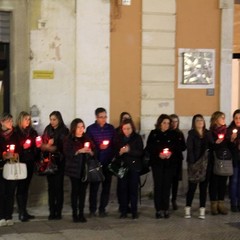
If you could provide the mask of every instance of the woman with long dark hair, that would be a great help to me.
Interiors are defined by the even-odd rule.
[[[211,141],[209,132],[206,128],[204,117],[200,114],[195,114],[192,119],[192,129],[188,132],[187,143],[187,159],[188,167],[196,162],[205,152],[210,147]],[[186,199],[185,218],[191,218],[191,207],[197,186],[199,185],[200,194],[199,195],[200,200],[199,217],[201,219],[205,219],[205,209],[207,194],[207,189],[209,178],[209,170],[207,170],[206,177],[205,175],[205,180],[200,183],[188,180],[188,189]],[[209,169],[209,164],[207,168]]]
[[[48,219],[51,220],[58,220],[62,218],[62,212],[64,197],[63,191],[64,171],[65,161],[63,153],[63,143],[64,139],[68,134],[68,129],[65,125],[61,113],[58,111],[54,111],[49,115],[50,123],[45,129],[42,138],[43,143],[41,147],[42,153],[44,158],[49,158],[49,161],[53,161],[58,165],[58,170],[55,174],[47,176],[48,186],[48,197],[49,209],[50,213]]]

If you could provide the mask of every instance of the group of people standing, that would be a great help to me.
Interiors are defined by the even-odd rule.
[[[125,175],[117,180],[117,197],[119,205],[120,218],[126,218],[130,212],[132,219],[138,218],[138,194],[139,180],[145,156],[149,156],[149,162],[152,172],[154,186],[153,193],[154,197],[155,215],[157,219],[170,217],[169,209],[171,201],[173,210],[178,210],[177,200],[178,184],[182,177],[182,171],[183,151],[187,150],[187,165],[191,166],[209,149],[207,169],[204,181],[198,182],[188,181],[188,188],[186,196],[185,218],[191,218],[191,207],[195,192],[198,185],[200,190],[200,206],[199,218],[204,219],[208,185],[211,204],[211,211],[212,215],[221,214],[227,214],[227,209],[224,203],[228,177],[215,175],[213,171],[214,159],[214,152],[219,152],[229,150],[233,163],[233,174],[230,178],[229,187],[232,212],[240,211],[240,108],[233,113],[233,120],[229,127],[226,126],[224,113],[217,111],[211,117],[210,130],[206,129],[204,117],[200,114],[195,115],[192,120],[192,126],[185,141],[184,135],[179,128],[179,117],[175,114],[169,115],[161,114],[157,120],[154,128],[149,134],[145,149],[142,138],[136,130],[132,117],[128,112],[121,112],[119,126],[115,128],[107,122],[107,111],[103,108],[96,108],[95,113],[95,122],[86,128],[83,119],[75,118],[70,125],[70,129],[67,128],[59,111],[53,111],[49,116],[50,123],[43,131],[41,144],[37,140],[38,134],[31,124],[31,115],[26,112],[21,112],[18,117],[16,127],[13,126],[13,117],[7,113],[2,114],[0,121],[1,126],[0,133],[0,226],[13,225],[12,216],[15,196],[16,196],[20,222],[25,222],[36,217],[29,214],[27,210],[28,191],[34,171],[35,163],[42,158],[48,158],[54,160],[58,170],[53,174],[47,176],[48,190],[49,220],[61,220],[64,198],[64,175],[69,177],[71,184],[71,196],[72,218],[74,222],[87,222],[84,211],[87,186],[89,185],[89,217],[106,217],[112,179],[112,174],[109,170],[109,165],[113,160],[128,169]],[[19,159],[27,165],[27,178],[22,180],[4,180],[2,173],[4,164],[12,158]],[[86,166],[92,157],[100,162],[104,178],[102,182],[88,182]],[[11,144],[16,145],[13,153],[8,149]],[[98,204],[98,195],[100,184],[101,188],[100,200]],[[219,133],[223,136],[219,139]]]

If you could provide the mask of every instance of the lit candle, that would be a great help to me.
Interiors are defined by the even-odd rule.
[[[37,136],[35,139],[35,141],[36,147],[40,147],[42,143],[42,137],[41,136]]]
[[[109,144],[109,140],[104,140],[103,143],[103,145],[107,146]]]
[[[224,134],[218,134],[218,139],[224,139]]]
[[[166,155],[170,154],[169,153],[169,148],[164,148],[163,150],[163,154]]]
[[[232,132],[233,133],[237,133],[239,131],[237,129],[233,129]]]
[[[27,148],[31,146],[31,140],[29,139],[28,138],[25,142],[25,147]]]
[[[14,153],[15,149],[15,145],[13,144],[12,143],[9,147],[9,152]]]
[[[89,148],[90,146],[90,142],[85,142],[84,145],[85,148]]]

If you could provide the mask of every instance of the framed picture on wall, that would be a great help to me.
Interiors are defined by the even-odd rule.
[[[180,48],[178,54],[178,88],[189,88],[206,89],[210,88],[213,89],[215,84],[215,49],[184,49]]]

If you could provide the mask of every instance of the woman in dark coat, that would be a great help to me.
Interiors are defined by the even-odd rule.
[[[69,176],[71,181],[71,201],[73,222],[85,222],[87,221],[84,215],[84,208],[85,200],[87,185],[85,166],[87,163],[89,157],[94,155],[93,149],[94,149],[93,144],[84,132],[85,128],[85,124],[81,119],[77,118],[71,122],[70,133],[68,137],[64,143],[64,152],[66,164],[65,167],[65,175]]]
[[[14,224],[12,217],[14,206],[15,191],[17,183],[17,180],[7,180],[3,178],[3,170],[4,164],[8,161],[12,160],[16,160],[19,156],[20,148],[18,141],[17,135],[13,127],[13,118],[11,114],[7,113],[3,113],[0,118],[0,122],[1,126],[0,131],[0,227],[8,225],[9,226]],[[10,149],[11,144],[15,149]]]
[[[230,149],[232,154],[233,164],[233,174],[230,178],[230,184],[229,182],[230,189],[230,193],[231,211],[234,212],[239,212],[240,210],[240,109],[238,109],[234,111],[233,115],[233,119],[229,127],[228,126],[227,134],[230,140]]]
[[[201,114],[195,114],[192,119],[192,129],[188,132],[187,143],[187,159],[188,167],[193,164],[202,157],[209,148],[212,143],[211,136],[205,125],[205,120]],[[207,196],[207,190],[209,179],[210,166],[208,161],[207,172],[205,178],[205,180],[200,182],[188,181],[188,189],[186,199],[185,218],[191,218],[191,207],[198,184],[200,189],[199,198],[200,201],[199,216],[200,219],[205,219],[205,208]]]
[[[138,193],[139,173],[141,169],[141,161],[143,153],[143,143],[142,139],[140,135],[136,133],[135,127],[132,119],[126,119],[122,121],[120,128],[120,132],[118,133],[116,149],[117,149],[116,161],[123,165],[123,167],[128,167],[129,169],[126,175],[122,178],[118,178],[119,196],[119,209],[121,213],[120,218],[126,218],[128,210],[128,204],[130,201],[131,207],[132,219],[138,218],[137,208],[138,198]]]
[[[34,162],[38,160],[40,156],[40,146],[36,147],[36,137],[38,136],[37,132],[33,128],[31,124],[31,117],[29,113],[23,111],[19,115],[17,119],[17,124],[15,129],[21,149],[20,156],[20,161],[26,163],[27,167],[27,179],[19,180],[17,186],[17,199],[19,214],[19,220],[23,222],[27,221],[35,217],[27,212],[27,205],[29,188],[33,174],[34,168]]]
[[[185,138],[183,133],[179,128],[179,124],[180,124],[178,115],[174,114],[171,114],[170,117],[172,121],[171,124],[171,129],[176,132],[177,138],[177,144],[178,150],[176,164],[176,171],[173,177],[172,188],[172,197],[171,202],[172,200],[172,206],[173,210],[177,210],[178,208],[177,201],[177,197],[179,181],[183,180],[182,179],[182,174],[183,156],[183,151],[187,150],[186,149],[186,145]]]
[[[63,144],[64,138],[68,135],[69,131],[65,125],[60,112],[58,111],[53,111],[49,116],[50,120],[50,124],[45,128],[42,138],[43,143],[41,147],[42,152],[44,158],[49,158],[50,161],[54,161],[58,166],[58,170],[55,174],[47,176],[48,186],[48,195],[49,209],[50,213],[48,219],[51,220],[58,220],[62,218],[62,212],[64,197],[63,193],[64,171],[65,162],[63,154]]]
[[[176,170],[176,162],[177,144],[177,140],[176,133],[170,129],[171,120],[169,116],[165,114],[161,114],[158,119],[155,125],[155,129],[151,131],[147,141],[146,151],[150,154],[150,163],[152,171],[153,178],[154,184],[154,202],[156,211],[155,215],[157,219],[162,218],[169,218],[169,209],[170,191],[174,174]]]
[[[211,211],[212,215],[222,214],[224,215],[228,213],[227,209],[225,206],[224,200],[227,187],[228,176],[220,176],[215,174],[213,169],[214,165],[214,156],[212,153],[210,177],[209,182],[209,193],[211,204]],[[229,140],[227,134],[227,129],[225,121],[225,113],[217,111],[212,114],[210,122],[210,132],[212,136],[213,140],[213,149],[214,153],[218,156],[222,156],[224,154],[230,158],[232,157],[229,148]]]

